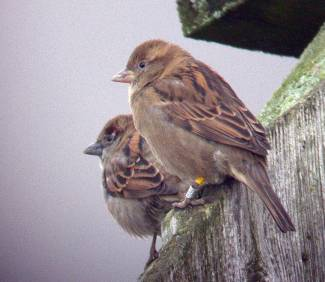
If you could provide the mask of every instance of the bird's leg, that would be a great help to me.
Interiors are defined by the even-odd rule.
[[[159,257],[159,253],[156,249],[156,245],[157,233],[154,233],[150,249],[149,257],[145,267],[146,268],[156,259]]]
[[[197,206],[206,204],[211,203],[215,200],[215,196],[213,195],[209,196],[205,196],[201,198],[197,199],[191,200],[190,205],[193,206]]]
[[[176,208],[183,209],[187,207],[189,205],[202,205],[206,202],[202,199],[194,199],[197,195],[199,191],[203,188],[204,185],[191,185],[188,190],[183,201],[174,203],[171,205]]]

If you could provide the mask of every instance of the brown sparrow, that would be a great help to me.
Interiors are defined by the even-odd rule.
[[[146,265],[149,265],[158,255],[155,245],[157,235],[161,234],[161,222],[165,214],[172,208],[171,201],[180,200],[183,196],[180,188],[186,191],[186,186],[180,182],[180,179],[165,172],[161,166],[155,164],[155,160],[145,141],[135,129],[131,115],[120,115],[107,122],[107,123],[100,133],[96,142],[85,149],[84,154],[100,156],[101,161],[103,186],[105,191],[107,207],[109,211],[122,228],[129,233],[140,237],[153,236],[150,252],[150,256]]]
[[[136,128],[146,140],[150,148],[157,159],[169,173],[175,174],[190,186],[184,201],[174,205],[182,209],[189,204],[196,191],[202,188],[204,184],[218,184],[223,182],[226,177],[231,177],[243,183],[258,194],[266,206],[282,232],[295,231],[294,225],[272,188],[267,172],[266,155],[270,147],[263,127],[237,96],[227,82],[207,65],[191,56],[188,52],[176,45],[160,40],[151,40],[143,43],[134,50],[129,59],[125,70],[114,76],[112,81],[129,83],[129,99]]]

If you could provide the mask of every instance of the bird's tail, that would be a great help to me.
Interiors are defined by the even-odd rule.
[[[279,228],[282,232],[295,231],[295,228],[289,216],[280,201],[278,197],[272,188],[269,178],[266,171],[266,167],[264,161],[257,160],[254,166],[250,166],[245,173],[245,174],[235,169],[234,172],[234,177],[241,182],[257,193],[269,211]]]

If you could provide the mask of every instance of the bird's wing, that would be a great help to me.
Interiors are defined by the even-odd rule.
[[[136,131],[128,140],[121,150],[122,154],[114,157],[105,165],[103,179],[105,189],[109,192],[113,193],[117,193],[127,198],[143,198],[154,195],[163,195],[176,193],[175,188],[167,187],[164,182],[164,176],[154,165],[146,160],[142,155],[143,151],[142,144],[145,140]]]
[[[154,92],[159,98],[157,104],[153,105],[167,114],[169,120],[175,124],[205,139],[219,143],[225,144],[245,149],[261,156],[265,157],[270,146],[266,137],[265,129],[263,127],[245,106],[230,87],[219,75],[203,64],[201,63],[193,67],[192,71],[183,76],[170,77],[159,81],[152,86],[148,91]]]

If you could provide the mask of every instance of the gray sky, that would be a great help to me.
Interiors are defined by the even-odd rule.
[[[245,103],[256,113],[281,83],[296,63],[295,59],[269,55],[183,38],[174,1],[157,0],[135,1],[31,1],[2,0],[0,6],[0,38],[1,42],[0,81],[1,102],[0,107],[0,127],[2,134],[0,141],[0,163],[1,167],[0,212],[1,227],[0,248],[0,281],[135,281],[147,258],[150,240],[135,239],[123,232],[106,211],[102,192],[98,160],[82,154],[83,149],[94,140],[106,120],[120,113],[129,112],[126,87],[109,81],[112,75],[123,68],[130,53],[137,44],[147,39],[160,38],[178,43],[198,58],[215,68],[232,86]]]

